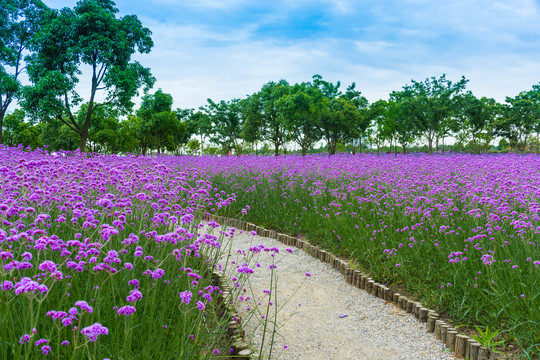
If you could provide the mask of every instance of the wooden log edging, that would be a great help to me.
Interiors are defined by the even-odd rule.
[[[463,334],[458,334],[458,331],[449,324],[439,319],[440,315],[434,311],[423,307],[421,303],[412,300],[390,288],[376,282],[367,275],[358,270],[351,267],[349,259],[340,258],[329,252],[304,240],[289,235],[268,230],[254,224],[237,219],[211,215],[210,218],[216,220],[220,225],[233,226],[241,230],[254,231],[260,236],[269,237],[289,246],[295,246],[322,262],[326,262],[344,276],[346,282],[371,294],[392,303],[399,308],[414,315],[419,322],[427,323],[427,333],[434,333],[436,339],[442,342],[457,358],[473,360],[496,360],[500,358],[498,354],[482,346],[475,340]]]
[[[213,281],[218,284],[222,292],[221,296],[217,299],[219,308],[231,315],[231,319],[227,326],[227,336],[229,339],[233,339],[232,348],[232,353],[225,355],[225,358],[232,358],[242,360],[251,360],[252,352],[249,345],[245,340],[245,331],[243,330],[241,318],[237,311],[236,304],[233,299],[230,287],[222,272],[214,269],[212,276]]]

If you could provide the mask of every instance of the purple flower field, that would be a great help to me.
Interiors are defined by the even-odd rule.
[[[211,343],[213,327],[206,326],[204,318],[219,290],[210,280],[210,270],[221,245],[221,238],[197,231],[201,220],[208,212],[242,219],[305,238],[340,255],[355,259],[358,267],[378,281],[414,294],[419,300],[451,318],[455,325],[487,327],[501,331],[498,339],[517,346],[530,357],[538,353],[540,318],[540,253],[540,157],[535,155],[458,155],[410,156],[340,155],[336,156],[144,157],[67,153],[51,155],[42,150],[30,152],[12,148],[0,149],[0,357],[110,358],[130,355],[129,351],[150,355],[158,342],[162,356],[197,353],[215,356],[218,345]]]
[[[450,316],[455,325],[495,329],[500,331],[499,339],[516,344],[529,356],[538,355],[540,339],[540,237],[540,157],[536,155],[460,155],[456,154],[393,156],[364,155],[262,157],[249,156],[193,159],[206,172],[214,185],[227,192],[236,195],[236,202],[220,212],[228,216],[240,217],[260,225],[307,238],[335,253],[355,259],[359,268],[372,274],[375,279],[411,293],[428,306]]]
[[[226,330],[227,318],[221,319],[218,307],[212,305],[221,290],[211,279],[214,261],[221,245],[218,236],[196,231],[208,207],[221,208],[234,200],[224,192],[220,192],[194,168],[150,158],[89,155],[69,152],[51,155],[41,150],[31,152],[3,147],[0,153],[0,359],[16,359],[46,357],[68,359],[141,358],[214,358],[220,347],[227,347]]]

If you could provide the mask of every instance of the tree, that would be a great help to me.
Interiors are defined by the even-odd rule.
[[[155,147],[160,154],[163,148],[171,151],[175,150],[186,131],[185,126],[180,123],[176,113],[172,111],[172,106],[173,100],[172,95],[165,93],[160,89],[151,95],[149,93],[142,98],[142,102],[137,114],[140,119],[138,126],[138,131],[146,140],[146,142],[142,141],[141,144],[147,145],[142,150],[144,155],[147,146]]]
[[[317,88],[323,93],[324,97],[320,119],[320,126],[323,134],[327,142],[329,156],[335,154],[338,142],[347,142],[352,140],[358,138],[362,127],[364,117],[360,109],[367,104],[367,100],[361,96],[360,92],[355,90],[355,82],[349,86],[345,95],[340,90],[340,81],[335,84],[323,80],[321,75],[313,75],[313,86]]]
[[[325,105],[324,100],[324,95],[322,91],[308,83],[300,83],[291,87],[289,94],[283,96],[276,104],[281,116],[285,119],[285,126],[290,133],[292,139],[300,146],[302,155],[305,156],[309,148],[313,147],[314,144],[321,139],[320,119]]]
[[[492,137],[492,133],[494,128],[499,106],[494,99],[483,97],[479,99],[474,96],[471,92],[468,92],[459,98],[462,121],[462,129],[468,129],[472,138],[472,142],[473,152],[481,153],[481,148],[478,143],[480,139],[480,134],[486,132],[485,137],[486,139],[484,149],[487,153],[487,148]]]
[[[402,148],[403,154],[405,155],[407,151],[407,147],[414,142],[418,135],[418,131],[415,125],[415,117],[408,103],[409,98],[407,92],[392,92],[388,101],[384,103],[384,115],[388,120],[391,125],[389,126],[390,136],[394,136],[394,141],[397,143],[398,138]]]
[[[201,156],[203,153],[204,140],[211,135],[212,131],[212,125],[210,116],[205,112],[205,108],[201,107],[198,112],[191,109],[186,113],[184,110],[178,109],[177,113],[184,121],[186,125],[186,138],[188,142],[192,135],[200,136],[200,150]]]
[[[367,130],[371,125],[372,120],[368,115],[368,101],[365,97],[361,95],[361,92],[356,90],[356,83],[353,82],[347,89],[345,93],[340,97],[351,102],[358,111],[354,118],[354,121],[344,140],[352,143],[352,151],[354,155],[356,152],[356,147],[354,143],[357,138],[358,140],[360,153],[362,150],[362,139],[367,136]]]
[[[414,119],[418,132],[423,135],[428,145],[428,150],[431,155],[433,151],[433,143],[439,139],[446,137],[450,128],[449,122],[450,118],[456,113],[457,105],[456,97],[464,90],[468,80],[463,77],[456,83],[452,83],[444,74],[438,78],[432,77],[427,79],[423,82],[419,82],[412,80],[412,84],[404,86],[402,96],[406,98],[405,106],[407,107],[406,112],[411,115]]]
[[[91,124],[89,129],[88,138],[88,142],[93,152],[109,152],[118,151],[120,145],[118,141],[120,137],[119,129],[118,112],[109,105],[105,105],[96,108],[92,114]],[[84,103],[76,114],[78,124],[84,123],[88,108],[88,103]]]
[[[26,87],[24,105],[35,117],[50,121],[54,118],[62,122],[72,130],[80,135],[80,150],[85,151],[93,112],[100,106],[112,105],[122,114],[128,113],[134,105],[131,99],[138,94],[138,89],[142,87],[147,91],[155,81],[149,70],[136,61],[131,61],[131,56],[137,52],[144,54],[149,52],[153,45],[150,31],[142,25],[136,16],[128,15],[120,18],[116,17],[117,10],[112,0],[80,0],[73,9],[67,8],[50,12],[48,21],[33,38],[32,49],[36,52],[29,59],[28,73],[33,86]],[[76,90],[81,63],[91,67],[88,107],[82,123],[77,122],[72,110],[83,100]],[[96,95],[102,90],[105,101],[101,103],[96,102]]]
[[[10,146],[14,146],[20,144],[19,135],[25,128],[25,120],[26,114],[21,109],[16,109],[10,114],[6,114],[3,123],[2,129],[4,137],[3,136],[4,144]]]
[[[0,0],[0,144],[3,144],[3,121],[9,106],[16,99],[20,96],[21,84],[19,80],[20,76],[25,69],[24,56],[30,42],[37,31],[42,24],[47,7],[39,0]]]
[[[221,146],[223,152],[226,154],[234,150],[238,156],[240,154],[241,148],[238,142],[239,141],[242,129],[242,116],[240,104],[240,99],[234,99],[228,102],[222,101],[217,103],[207,98],[208,103],[206,109],[212,125],[213,133],[210,137],[213,142]]]
[[[284,96],[288,94],[290,86],[286,80],[280,80],[278,83],[270,82],[262,86],[261,91],[250,96],[242,102],[242,107],[245,118],[244,120],[242,136],[246,141],[251,142],[260,140],[271,142],[274,146],[274,153],[277,157],[280,147],[287,141],[287,131],[285,121],[277,106],[277,102]]]
[[[134,114],[129,114],[126,119],[119,123],[119,150],[125,153],[138,154],[142,152],[141,146],[141,142],[137,130],[140,119]]]
[[[522,92],[513,98],[509,97],[506,98],[507,105],[504,108],[504,115],[502,121],[498,122],[496,133],[500,136],[507,138],[511,144],[514,143],[520,152],[524,152],[527,146],[529,138],[534,131],[538,133],[540,118],[540,84],[533,86],[532,90]]]
[[[367,117],[371,120],[373,127],[370,131],[370,143],[375,143],[377,147],[377,155],[379,155],[381,143],[386,139],[391,139],[394,133],[395,125],[392,121],[392,119],[388,117],[386,113],[387,109],[387,102],[384,100],[378,100],[370,105],[367,113]]]

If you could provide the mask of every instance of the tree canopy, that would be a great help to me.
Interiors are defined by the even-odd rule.
[[[132,55],[138,52],[142,54],[149,52],[153,45],[150,30],[144,27],[135,15],[128,15],[118,19],[114,2],[107,0],[80,0],[73,9],[69,8],[48,11],[47,21],[32,39],[31,48],[34,53],[29,58],[28,73],[33,85],[25,88],[25,98],[23,105],[31,115],[46,121],[59,120],[80,136],[80,150],[85,150],[93,112],[100,106],[111,105],[121,114],[127,114],[133,106],[132,98],[137,95],[140,88],[149,89],[155,81],[148,68],[143,67],[140,63],[131,60]],[[76,89],[83,63],[91,68],[89,76],[91,85],[86,113],[82,122],[78,122],[72,110],[83,101]],[[96,102],[98,91],[103,93],[104,101]]]

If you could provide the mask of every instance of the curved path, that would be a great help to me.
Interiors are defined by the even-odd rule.
[[[454,359],[453,355],[431,334],[426,333],[426,325],[417,321],[413,316],[388,303],[346,283],[342,275],[328,265],[308,255],[298,248],[287,246],[273,239],[251,234],[237,230],[232,238],[231,255],[228,261],[241,261],[242,257],[238,254],[238,250],[247,250],[251,247],[261,244],[268,248],[276,247],[281,251],[273,258],[269,255],[273,252],[262,252],[257,260],[261,266],[249,276],[250,282],[246,295],[252,292],[251,300],[240,302],[239,312],[243,317],[247,314],[246,307],[258,306],[253,300],[260,304],[260,309],[265,310],[264,304],[269,303],[268,295],[262,291],[270,289],[270,272],[269,267],[275,260],[277,267],[274,271],[277,275],[277,303],[279,328],[274,343],[272,358],[291,359],[327,360],[366,359],[374,360],[381,359],[415,359]],[[256,352],[260,347],[263,332],[258,319],[253,318],[242,323],[247,333],[246,337]],[[233,277],[236,270],[229,267],[228,278]],[[228,260],[224,257],[219,262],[224,265]],[[267,359],[268,347],[264,351]],[[305,276],[306,271],[310,273],[310,277]],[[292,254],[285,250],[292,249]]]

